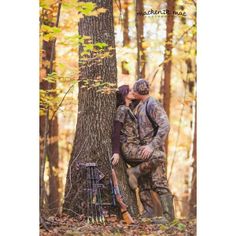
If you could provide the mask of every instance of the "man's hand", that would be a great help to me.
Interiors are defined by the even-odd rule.
[[[150,146],[146,145],[144,146],[143,146],[139,149],[141,149],[141,154],[140,152],[142,159],[147,160],[145,159],[149,158],[153,151],[153,150]]]
[[[114,153],[111,159],[112,164],[114,167],[117,163],[118,165],[119,159],[120,157],[118,153]]]

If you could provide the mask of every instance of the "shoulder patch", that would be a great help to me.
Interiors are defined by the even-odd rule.
[[[126,117],[127,111],[128,113],[128,108],[124,105],[122,105],[118,107],[116,113],[115,120],[120,122],[123,123],[124,123]]]

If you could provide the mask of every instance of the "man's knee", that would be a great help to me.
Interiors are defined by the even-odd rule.
[[[156,169],[158,165],[165,163],[165,157],[164,152],[160,151],[154,151],[150,157],[147,162],[149,163],[152,168],[153,172]]]
[[[165,163],[165,153],[162,151],[158,150],[154,150],[150,158],[150,159],[154,159],[159,161],[162,162],[164,161]]]

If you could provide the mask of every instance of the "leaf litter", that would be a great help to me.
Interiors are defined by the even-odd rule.
[[[156,235],[165,236],[169,235],[174,236],[196,236],[196,219],[177,219],[168,225],[159,225],[151,223],[149,219],[135,219],[135,223],[131,225],[125,224],[122,220],[118,220],[115,216],[109,217],[106,218],[106,223],[88,224],[83,218],[79,219],[75,217],[71,217],[63,213],[60,217],[56,216],[51,216],[46,220],[47,230],[41,226],[40,231],[40,236],[90,236],[94,235],[101,236],[107,236],[111,235],[118,236],[124,235],[131,236],[152,236]]]

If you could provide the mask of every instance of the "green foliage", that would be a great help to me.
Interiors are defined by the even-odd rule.
[[[96,46],[102,49],[108,46],[106,43],[98,42],[99,43],[95,43],[95,47]]]
[[[78,13],[79,13],[83,16],[98,16],[98,15],[106,12],[106,9],[104,8],[97,8],[97,7],[96,3],[92,2],[80,2],[73,0],[72,1],[64,2],[62,3],[63,7],[67,9],[72,9],[70,8],[76,9]]]
[[[164,231],[168,229],[169,228],[165,225],[160,225],[160,230]]]
[[[78,12],[79,12],[85,15],[89,15],[96,7],[96,4],[92,2],[78,2],[78,4],[77,8]]]
[[[60,32],[61,34],[61,29],[57,27],[47,26],[49,25],[42,24],[40,29],[41,31],[42,38],[44,41],[48,41],[47,42],[52,40],[56,38],[59,34]]]
[[[186,229],[186,225],[180,222],[179,219],[175,219],[170,225],[170,227],[175,227],[180,231],[184,231]]]
[[[46,75],[48,76],[43,79],[50,83],[56,83],[56,82],[58,78],[58,76],[56,72],[51,72],[53,73]]]
[[[186,225],[181,223],[179,223],[178,222],[177,227],[180,231],[184,231],[186,229]]]

